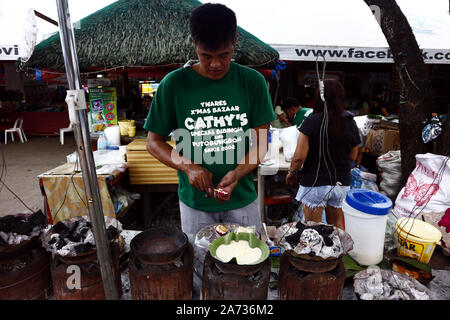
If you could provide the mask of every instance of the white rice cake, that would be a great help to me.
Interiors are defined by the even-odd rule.
[[[247,240],[241,240],[237,241],[233,240],[228,244],[223,244],[218,247],[216,251],[216,255],[219,260],[226,263],[230,261],[234,257],[236,258],[237,264],[242,265],[249,265],[254,263],[262,257],[262,252],[260,248],[251,248]]]

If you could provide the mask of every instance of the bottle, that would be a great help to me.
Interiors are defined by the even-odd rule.
[[[102,133],[102,135],[101,133],[97,142],[97,149],[100,150],[105,150],[107,147],[107,141],[104,133]]]

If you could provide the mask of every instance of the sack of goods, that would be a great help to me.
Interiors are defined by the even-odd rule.
[[[420,213],[431,212],[445,212],[450,206],[450,185],[448,182],[450,178],[450,158],[445,156],[429,153],[425,154],[416,154],[416,167],[409,176],[405,186],[401,190],[398,195],[395,202],[394,212],[396,216],[406,216],[414,218]]]

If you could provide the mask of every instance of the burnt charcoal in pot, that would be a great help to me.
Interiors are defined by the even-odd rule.
[[[67,237],[70,241],[75,242],[81,242],[82,240],[82,235],[78,233],[74,232],[76,233],[71,234],[70,233],[68,237]]]
[[[94,247],[93,246],[91,243],[83,243],[74,247],[76,254],[85,253],[83,252],[87,252]]]
[[[117,235],[118,231],[115,227],[111,226],[109,226],[106,231],[107,233],[108,240],[111,240]]]
[[[56,223],[52,228],[52,232],[55,233],[61,234],[63,231],[68,230],[68,228],[64,223],[60,221],[61,222]]]
[[[311,228],[307,226],[300,221],[296,224],[296,227],[300,233],[300,234],[306,229]]]
[[[60,237],[54,236],[56,237],[52,237],[48,242],[49,245],[51,245],[57,242],[59,238]]]
[[[67,230],[63,230],[60,234],[59,232],[60,238],[63,238],[64,239],[69,237],[70,236],[70,232],[69,229],[65,229]]]
[[[10,231],[11,232],[21,235],[30,235],[34,227],[32,223],[25,221],[19,221],[15,223],[14,223]]]
[[[69,229],[69,233],[72,234],[74,233],[78,226],[80,222],[79,221],[75,221],[70,227]]]
[[[334,230],[333,226],[327,225],[317,225],[310,227],[315,230],[322,236],[329,236]]]
[[[58,250],[65,246],[66,244],[66,242],[64,238],[60,237],[58,240],[58,242],[56,244],[56,249]]]
[[[81,227],[79,231],[79,234],[83,236],[83,238],[90,229],[89,227]]]
[[[8,244],[0,235],[0,246],[7,246]]]
[[[15,224],[22,220],[21,219],[19,216],[12,215],[8,215],[1,218],[0,219],[0,231],[7,233],[11,232],[11,230]]]
[[[27,219],[27,221],[31,222],[34,226],[42,226],[47,224],[47,220],[45,214],[41,211],[43,210],[39,210],[31,214]]]
[[[298,245],[300,238],[301,234],[303,231],[298,230],[297,232],[291,235],[285,237],[285,240],[294,248]]]
[[[334,244],[332,239],[328,236],[323,236],[324,243],[325,245],[331,247],[329,246],[333,246],[333,244]]]

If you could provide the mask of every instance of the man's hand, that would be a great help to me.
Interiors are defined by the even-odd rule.
[[[212,197],[212,190],[213,186],[212,179],[213,175],[209,170],[199,165],[194,164],[191,166],[189,166],[189,169],[185,171],[188,177],[189,182],[192,186],[201,191],[209,193]]]
[[[217,186],[218,189],[221,189],[227,193],[228,194],[222,194],[216,191],[214,191],[214,197],[218,202],[222,203],[230,200],[233,189],[235,188],[239,180],[238,179],[235,172],[231,170],[223,177]]]

